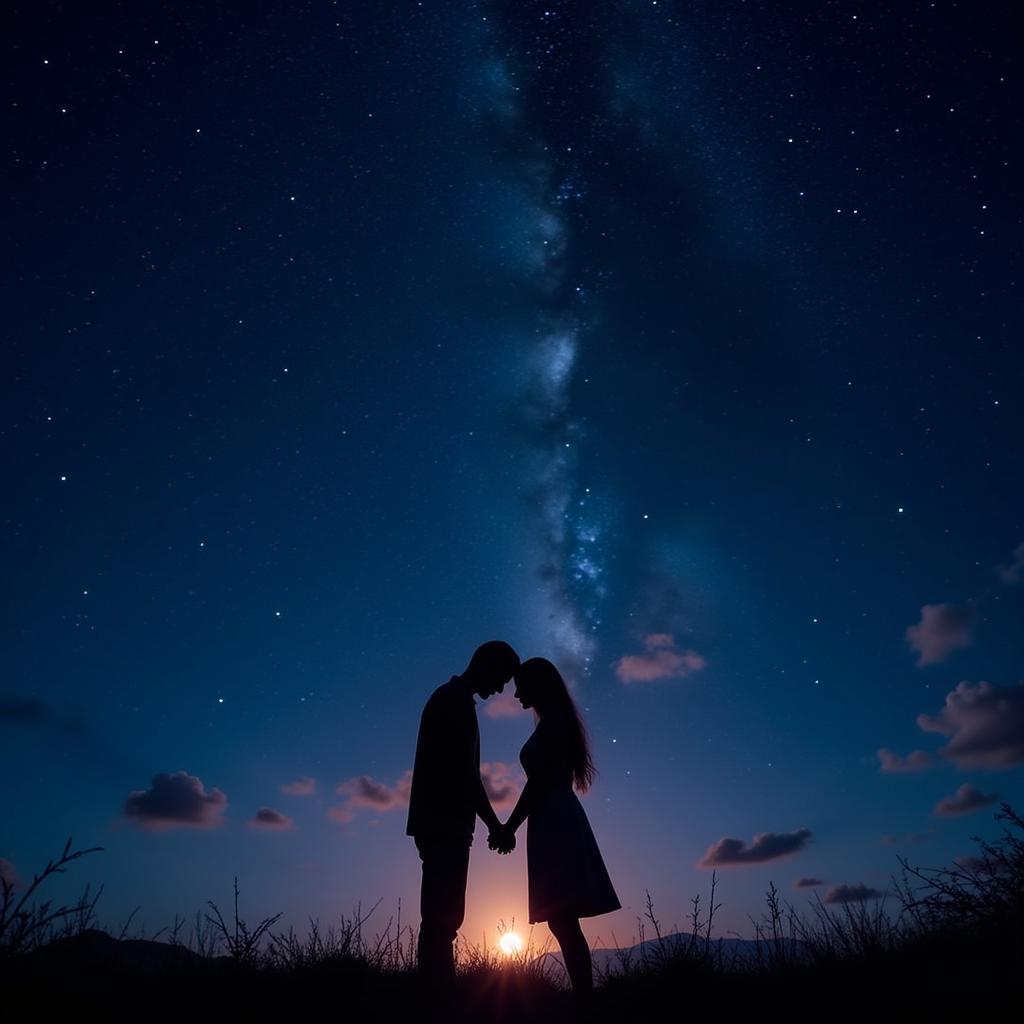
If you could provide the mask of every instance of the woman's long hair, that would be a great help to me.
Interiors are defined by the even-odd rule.
[[[546,715],[553,715],[565,725],[574,785],[578,792],[583,793],[592,785],[596,772],[591,755],[586,727],[564,680],[554,664],[544,658],[537,657],[526,660],[515,673],[517,680],[525,676],[530,680],[536,698],[533,702],[538,711]]]

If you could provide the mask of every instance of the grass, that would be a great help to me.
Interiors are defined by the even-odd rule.
[[[709,902],[693,898],[687,933],[666,936],[648,893],[645,917],[639,920],[640,953],[620,949],[614,968],[598,974],[589,1020],[632,1021],[659,1014],[666,1005],[736,1020],[771,1011],[794,1020],[861,1020],[868,1015],[943,1020],[1020,1003],[1017,983],[1024,965],[1024,821],[1005,803],[996,815],[1003,834],[991,843],[975,838],[980,855],[940,869],[919,868],[900,858],[901,875],[885,900],[828,904],[817,898],[809,912],[799,913],[770,884],[761,916],[751,920],[756,945],[742,962],[713,937],[717,880],[713,874]],[[75,851],[69,838],[60,857],[48,864],[21,893],[4,880],[0,902],[0,1013],[12,1020],[25,1018],[6,1011],[27,1008],[33,1018],[55,1010],[114,1019],[240,1016],[258,1020],[317,1009],[360,1021],[423,1017],[425,1002],[415,971],[415,932],[398,913],[371,931],[380,903],[325,926],[312,920],[304,933],[276,929],[278,914],[250,926],[243,917],[236,878],[233,911],[227,918],[213,901],[186,930],[183,918],[150,938],[195,955],[165,971],[105,966],[63,952],[83,938],[97,939],[95,908],[100,892],[59,907],[38,898],[46,880],[96,849]],[[531,933],[524,949],[511,955],[457,941],[457,1001],[460,1021],[563,1021],[574,1009],[550,942],[538,949]],[[131,918],[115,933],[105,933],[110,940],[125,939]]]
[[[101,847],[72,851],[72,839],[69,837],[61,855],[55,860],[50,860],[40,873],[35,874],[32,881],[20,896],[15,895],[16,886],[12,879],[0,875],[0,958],[7,959],[30,951],[55,939],[79,932],[90,926],[102,888],[92,897],[88,888],[75,904],[54,907],[50,900],[38,901],[37,894],[42,885],[55,874],[66,872],[67,866],[87,854],[102,851]]]

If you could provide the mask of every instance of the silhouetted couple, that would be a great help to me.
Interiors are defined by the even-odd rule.
[[[611,883],[582,805],[572,790],[586,791],[595,773],[583,722],[561,675],[550,661],[536,657],[523,662],[507,643],[492,640],[478,647],[465,671],[437,688],[427,701],[421,718],[411,786],[407,833],[414,837],[422,863],[421,918],[418,947],[419,968],[424,978],[444,989],[454,977],[453,943],[463,920],[470,848],[477,816],[488,826],[488,848],[504,854],[514,849],[516,829],[527,819],[528,908],[530,924],[546,921],[560,946],[572,987],[579,995],[590,991],[593,983],[589,948],[578,919],[614,911],[621,906]],[[501,692],[511,678],[515,679],[515,695],[524,709],[534,709],[538,724],[519,754],[527,782],[507,822],[502,824],[493,810],[480,775],[480,748],[474,694],[484,699]]]

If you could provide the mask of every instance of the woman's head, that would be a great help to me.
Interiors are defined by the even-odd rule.
[[[514,672],[515,696],[524,708],[533,708],[542,719],[556,721],[563,725],[572,765],[574,784],[581,793],[590,787],[595,774],[585,727],[577,708],[561,675],[555,666],[545,658],[536,657],[524,661]]]

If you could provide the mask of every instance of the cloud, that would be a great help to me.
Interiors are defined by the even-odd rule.
[[[5,695],[0,698],[0,721],[15,723],[44,723],[52,717],[52,710],[47,702],[37,698],[14,695]]]
[[[315,792],[316,782],[314,778],[310,777],[300,777],[291,782],[281,785],[279,788],[282,793],[292,796],[306,796],[311,795]]]
[[[78,711],[60,712],[48,702],[39,698],[14,694],[0,695],[0,723],[10,726],[49,731],[65,738],[84,738],[88,730],[84,719]]]
[[[999,794],[983,794],[970,783],[964,783],[957,789],[955,793],[940,800],[933,811],[935,815],[945,817],[959,816],[979,810],[996,802]]]
[[[797,889],[812,888],[820,886],[824,884],[824,880],[812,877],[800,877],[793,883],[793,887]]]
[[[963,680],[946,696],[944,708],[936,715],[919,714],[916,722],[924,732],[934,732],[949,737],[949,742],[938,752],[962,769],[1004,769],[1024,762],[1024,681],[1015,686],[1003,687],[985,682],[974,684]]]
[[[916,773],[926,771],[932,764],[931,755],[922,750],[915,750],[904,757],[884,748],[880,748],[877,752],[880,764],[880,772],[889,774]]]
[[[992,857],[980,857],[976,855],[966,855],[954,858],[954,863],[965,871],[975,875],[989,876],[1008,875],[1012,874],[1014,870],[1013,863],[1004,862]]]
[[[281,831],[294,829],[294,822],[290,817],[274,809],[268,807],[264,807],[259,809],[255,815],[248,823],[249,827],[266,830],[276,830]]]
[[[327,814],[331,819],[340,823],[348,823],[354,820],[358,811],[363,809],[382,812],[408,806],[412,775],[412,771],[408,769],[392,786],[365,775],[360,775],[339,784],[336,791],[345,798],[343,802],[328,809]],[[518,797],[522,780],[522,773],[517,767],[500,762],[483,762],[479,768],[485,790],[496,810],[507,810],[513,807]]]
[[[664,633],[652,633],[644,638],[645,653],[623,656],[616,665],[616,674],[623,683],[639,683],[671,678],[683,678],[706,667],[706,659],[695,651],[688,649],[680,650],[676,647],[674,635]]]
[[[1004,583],[1008,585],[1014,585],[1024,580],[1024,541],[1016,546],[1012,553],[1010,563],[1006,566],[1001,565],[997,567],[997,572]]]
[[[21,882],[12,863],[4,858],[0,857],[0,879],[4,883],[16,888]]]
[[[651,633],[645,637],[645,645],[649,648],[670,648],[674,646],[674,636],[669,633]]]
[[[973,855],[965,855],[963,856],[954,858],[954,863],[958,866],[968,871],[976,873],[984,871],[988,872],[988,862],[983,858]]]
[[[863,902],[881,898],[885,893],[861,883],[853,886],[842,884],[829,889],[824,899],[825,904],[843,904]]]
[[[351,822],[360,808],[383,812],[408,805],[412,774],[412,770],[408,770],[391,786],[378,781],[367,775],[360,775],[339,784],[336,791],[345,798],[343,802],[328,809],[327,814],[331,819],[341,823]]]
[[[102,732],[97,730],[83,711],[71,705],[57,706],[39,697],[8,693],[0,696],[0,749],[10,742],[47,746],[62,758],[73,754],[79,762],[117,778],[117,785],[121,785],[124,778],[144,777],[149,774],[151,762],[124,753],[120,746],[111,744]]]
[[[894,834],[885,834],[879,839],[883,845],[890,846],[898,846],[915,845],[932,840],[938,837],[936,832],[910,832],[898,835]]]
[[[954,650],[970,647],[973,641],[972,630],[975,612],[972,608],[945,603],[922,606],[920,622],[907,628],[905,632],[906,641],[911,650],[918,653],[917,667],[922,667],[943,662]]]
[[[483,713],[493,719],[512,717],[517,717],[523,714],[523,709],[515,699],[514,694],[514,689],[511,685],[507,685],[504,691],[491,697],[483,702]]]
[[[495,810],[511,810],[517,801],[523,774],[516,767],[500,762],[486,762],[481,764],[480,771],[485,790]]]
[[[217,788],[206,791],[200,779],[183,771],[171,774],[161,773],[153,775],[151,789],[131,792],[124,803],[124,815],[146,829],[159,830],[180,826],[211,828],[222,824],[222,816],[228,802],[225,794]]]
[[[804,848],[811,838],[812,833],[805,827],[789,833],[762,833],[755,836],[749,847],[740,839],[724,837],[710,846],[697,866],[706,868],[711,867],[764,863],[795,853]]]

